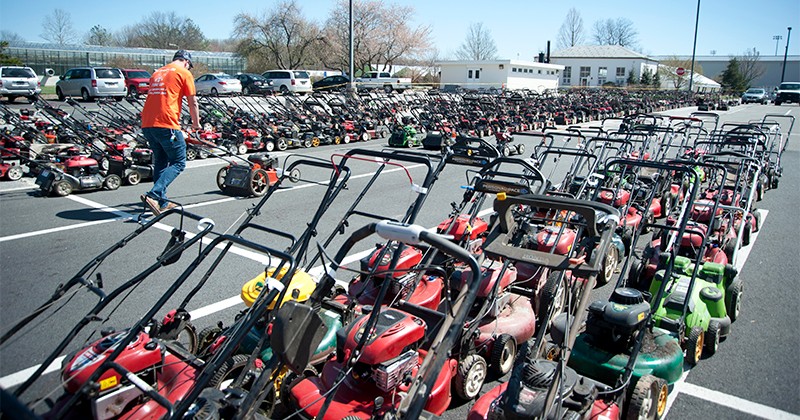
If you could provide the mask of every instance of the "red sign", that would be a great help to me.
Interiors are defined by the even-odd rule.
[[[676,74],[679,76],[683,76],[685,73],[685,69],[680,67],[676,69]]]

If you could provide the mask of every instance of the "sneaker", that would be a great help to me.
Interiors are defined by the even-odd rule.
[[[171,202],[166,202],[168,203],[164,206],[160,208],[160,212],[162,213],[172,209],[175,208],[180,207],[176,204]]]
[[[152,212],[154,216],[158,216],[162,211],[156,200],[144,194],[140,196],[141,200],[150,211]]]

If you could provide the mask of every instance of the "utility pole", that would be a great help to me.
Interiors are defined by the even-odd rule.
[[[784,81],[784,78],[789,46],[790,36],[792,28],[788,27],[787,41],[786,44],[784,57],[782,69],[781,79],[781,83],[785,82]]]
[[[354,47],[353,34],[354,30],[353,17],[353,0],[349,0],[349,71],[348,69],[349,75],[348,90],[353,93],[356,92],[356,87],[354,83],[355,76],[354,73]]]
[[[695,28],[693,48],[691,67],[689,85],[689,91],[691,94],[693,87],[694,71],[696,52],[696,46],[698,29],[700,8],[700,0],[698,0],[697,3],[696,21]]]
[[[782,38],[782,36],[780,35],[775,35],[772,39],[776,41],[775,56],[779,55],[778,54],[778,46],[779,42]]]

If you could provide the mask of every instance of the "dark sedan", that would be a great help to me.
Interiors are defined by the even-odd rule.
[[[233,76],[241,82],[243,95],[258,94],[262,94],[270,92],[273,90],[272,84],[262,76],[257,74],[243,73]]]
[[[349,77],[342,75],[335,75],[326,77],[314,83],[313,84],[313,90],[317,91],[326,90],[331,90],[335,91],[344,90],[349,82]]]

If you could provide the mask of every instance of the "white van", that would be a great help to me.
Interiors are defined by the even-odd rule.
[[[269,82],[273,82],[273,89],[282,93],[292,92],[295,93],[312,93],[312,85],[308,71],[298,70],[272,70],[263,73],[262,76]]]
[[[56,84],[56,93],[59,99],[63,101],[66,96],[79,96],[85,101],[90,101],[97,97],[112,97],[119,102],[127,95],[127,89],[124,76],[121,70],[117,68],[99,67],[82,67],[70,69],[64,74]]]
[[[0,69],[0,96],[6,97],[9,102],[13,102],[17,97],[25,97],[32,101],[35,95],[39,94],[41,90],[38,78],[34,71],[30,67],[12,66],[2,66]]]

